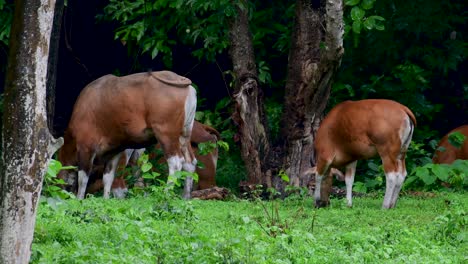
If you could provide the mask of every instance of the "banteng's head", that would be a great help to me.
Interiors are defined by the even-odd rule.
[[[77,154],[75,141],[68,131],[64,134],[64,145],[59,149],[58,156],[58,161],[60,161],[63,166],[77,166],[77,158],[76,154]],[[66,170],[61,170],[57,176],[60,179],[65,180],[66,185],[62,187],[68,191],[75,192],[77,188],[77,174],[76,170],[70,169]]]

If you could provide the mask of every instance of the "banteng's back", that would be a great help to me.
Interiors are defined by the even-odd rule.
[[[160,142],[168,162],[170,174],[183,168],[188,171],[194,171],[196,162],[190,144],[190,140],[196,108],[196,92],[189,79],[168,71],[140,73],[122,77],[106,75],[89,84],[82,92],[76,102],[67,131],[71,137],[68,143],[76,146],[63,149],[75,149],[78,164],[79,170],[78,182],[79,186],[78,197],[83,198],[88,176],[95,161],[110,164],[108,168],[114,168],[111,164],[118,161],[118,153],[128,148],[143,148],[156,141]],[[113,171],[104,172],[104,197],[108,196],[113,178]],[[185,191],[185,197],[189,196],[191,192]],[[191,182],[185,185],[191,189]]]

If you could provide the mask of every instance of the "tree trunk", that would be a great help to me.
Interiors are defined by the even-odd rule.
[[[344,52],[343,43],[343,5],[341,0],[314,1],[298,0],[296,6],[296,16],[291,41],[291,46],[289,56],[288,73],[285,91],[285,102],[282,120],[282,135],[285,140],[284,150],[286,154],[283,165],[290,179],[290,184],[294,186],[306,186],[309,180],[301,176],[310,167],[314,152],[313,144],[314,135],[326,106],[330,91],[332,80],[341,62],[341,58]],[[284,184],[275,176],[274,186],[281,190]]]
[[[47,111],[47,115],[48,127],[53,136],[57,136],[56,135],[53,123],[54,123],[55,101],[55,94],[57,67],[58,60],[60,39],[64,6],[64,0],[56,0],[54,16],[52,29],[50,41],[50,51],[55,51],[49,53],[48,65],[47,76],[47,89],[46,93]]]
[[[270,149],[265,126],[265,119],[262,94],[259,87],[257,71],[256,67],[251,33],[249,28],[248,11],[248,1],[241,1],[237,7],[237,14],[230,23],[230,55],[232,59],[233,67],[235,78],[235,89],[234,96],[236,108],[233,117],[239,128],[238,136],[241,144],[241,154],[246,166],[248,174],[248,182],[252,184],[265,184],[269,185],[264,176],[264,172],[266,163],[265,161]]]
[[[50,37],[55,5],[55,0],[16,0],[15,5],[15,13],[11,31],[9,56],[7,76],[5,85],[2,146],[0,176],[0,263],[28,263],[35,222],[36,211],[42,186],[43,176],[47,168],[49,158],[63,143],[63,139],[56,140],[51,136],[47,126],[46,101],[46,79]]]

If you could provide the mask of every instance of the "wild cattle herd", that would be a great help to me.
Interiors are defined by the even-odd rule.
[[[122,77],[107,75],[95,80],[83,89],[74,106],[72,115],[64,137],[64,146],[59,150],[58,158],[63,164],[77,166],[78,173],[71,171],[61,171],[59,177],[65,180],[68,189],[77,193],[78,199],[83,199],[86,193],[92,193],[103,189],[103,198],[109,198],[111,191],[114,197],[123,198],[128,190],[124,177],[114,178],[117,169],[133,163],[147,147],[157,143],[156,148],[162,148],[170,176],[182,169],[191,173],[196,171],[199,176],[198,189],[214,188],[218,154],[217,147],[210,153],[203,155],[198,153],[198,144],[205,142],[215,142],[220,139],[220,134],[213,128],[200,123],[194,120],[196,108],[196,91],[191,85],[191,80],[169,71],[160,71],[134,74]],[[358,160],[371,158],[378,155],[382,160],[386,178],[386,189],[382,207],[386,209],[395,207],[406,173],[405,157],[416,125],[416,118],[409,108],[394,101],[378,99],[356,101],[347,101],[335,106],[323,120],[315,136],[316,166],[306,172],[315,175],[315,207],[328,206],[333,174],[346,183],[346,195],[348,206],[352,206],[352,189]],[[468,159],[468,139],[459,149],[450,144],[447,135],[440,141],[433,163],[450,163],[457,159]],[[185,181],[183,198],[190,198],[193,187],[193,180],[189,175]],[[459,132],[468,137],[468,124],[450,132]],[[345,175],[341,174],[340,168],[345,168]],[[98,178],[89,181],[91,174]],[[197,166],[197,160],[202,163],[203,167]]]

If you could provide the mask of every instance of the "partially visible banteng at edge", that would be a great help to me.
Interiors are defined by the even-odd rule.
[[[439,141],[438,147],[433,158],[433,163],[440,164],[452,164],[455,160],[459,159],[464,160],[468,160],[468,125],[464,125],[459,127],[452,130]],[[466,137],[462,144],[459,148],[450,144],[449,139],[449,135],[455,132],[459,132]]]
[[[59,160],[65,165],[78,165],[78,187],[77,198],[83,199],[90,174],[93,164],[107,164],[103,175],[104,191],[103,197],[108,199],[116,166],[122,151],[128,148],[135,149],[145,147],[158,141],[162,147],[167,160],[170,174],[183,169],[190,172],[195,172],[196,160],[190,144],[190,140],[196,108],[196,91],[191,85],[191,80],[169,71],[159,71],[134,74],[122,77],[117,77],[113,75],[106,75],[92,82],[83,89],[75,104],[69,125],[65,133],[65,142],[59,153]],[[190,198],[193,181],[192,177],[187,177],[184,188],[184,198]],[[64,170],[59,176],[72,184],[74,177]]]
[[[381,99],[370,99],[358,101],[348,101],[341,103],[334,107],[321,123],[315,139],[315,147],[317,158],[315,197],[315,207],[321,207],[328,206],[332,179],[329,175],[330,169],[345,167],[346,194],[348,206],[352,206],[352,188],[356,168],[357,160],[366,159],[379,155],[382,160],[386,178],[386,189],[382,208],[394,208],[403,182],[406,176],[405,156],[411,140],[416,122],[414,114],[405,106],[394,101]]]

